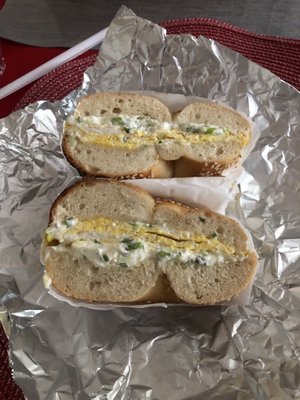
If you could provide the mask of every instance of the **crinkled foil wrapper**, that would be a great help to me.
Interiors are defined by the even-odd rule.
[[[15,379],[29,399],[65,400],[70,399],[117,400],[204,399],[241,400],[300,399],[300,274],[299,270],[300,248],[300,99],[299,92],[266,70],[216,42],[203,37],[196,38],[189,35],[166,35],[165,30],[122,7],[112,22],[95,66],[87,70],[81,89],[55,103],[40,101],[0,121],[1,164],[0,169],[1,201],[0,298],[3,307],[8,310],[11,322],[10,353]],[[39,251],[42,233],[47,223],[49,206],[58,193],[76,179],[77,173],[66,161],[61,151],[60,142],[63,120],[68,112],[72,111],[77,97],[98,90],[150,90],[199,96],[223,102],[243,112],[252,119],[261,136],[244,165],[246,172],[240,186],[240,193],[226,211],[239,219],[250,231],[259,256],[259,265],[249,306],[176,307],[139,309],[119,308],[103,311],[72,307],[51,297],[43,287]]]

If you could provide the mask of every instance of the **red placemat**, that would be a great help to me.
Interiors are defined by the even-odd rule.
[[[186,33],[190,33],[196,36],[200,35],[204,35],[221,43],[242,54],[246,57],[275,73],[277,76],[299,89],[300,89],[300,40],[269,36],[253,33],[216,20],[200,18],[192,18],[194,19],[175,20],[165,21],[160,25],[164,26],[169,34]],[[82,75],[86,68],[94,63],[96,55],[92,55],[80,59],[74,60],[58,68],[36,82],[20,100],[14,110],[22,108],[31,103],[41,99],[53,101],[63,98],[66,94],[80,85],[82,80]],[[13,381],[8,364],[8,360],[6,350],[8,344],[3,331],[0,325],[0,400],[20,400],[24,399],[21,391]]]
[[[172,20],[161,23],[167,30],[169,34],[178,33],[191,33],[196,36],[203,35],[215,40],[228,47],[242,54],[249,59],[268,69],[282,79],[294,86],[300,91],[300,39],[292,39],[275,36],[270,36],[254,33],[217,20],[202,18],[189,18],[180,20]]]
[[[256,34],[220,21],[203,18],[191,18],[193,19],[172,20],[161,23],[167,30],[168,34],[190,33],[196,36],[203,35],[215,40],[240,53],[249,59],[268,69],[282,79],[299,89],[300,89],[300,40]],[[17,104],[15,110],[22,108],[28,104],[40,99],[45,99],[51,101],[62,98],[71,90],[81,85],[82,75],[86,68],[94,63],[96,55],[82,59],[78,64],[78,60],[72,61],[59,68],[37,81],[33,86]]]
[[[19,387],[15,384],[13,379],[11,370],[9,367],[8,355],[7,350],[8,345],[5,333],[0,322],[0,400],[23,400],[24,398],[22,392]]]

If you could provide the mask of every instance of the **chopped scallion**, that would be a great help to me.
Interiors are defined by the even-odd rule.
[[[111,120],[112,124],[115,125],[124,126],[124,122],[121,117],[113,117]]]
[[[144,247],[142,243],[141,242],[137,242],[131,241],[133,242],[128,242],[125,247],[125,250],[130,251],[135,250],[141,248],[143,248]]]
[[[216,128],[211,127],[205,130],[207,131],[203,132],[206,134],[210,134],[214,133],[215,129]]]
[[[72,227],[70,226],[74,225],[75,221],[73,217],[69,217],[67,218],[66,218],[64,222],[67,227]]]
[[[102,256],[105,262],[108,262],[109,261],[109,257],[105,254],[102,255]]]
[[[123,243],[129,243],[133,241],[134,240],[129,238],[125,238],[120,241]]]
[[[202,131],[200,130],[202,129],[191,126],[187,126],[189,127],[186,127],[185,131],[189,133],[199,133]]]
[[[157,255],[159,258],[162,258],[170,256],[171,254],[168,252],[162,250],[158,252]]]

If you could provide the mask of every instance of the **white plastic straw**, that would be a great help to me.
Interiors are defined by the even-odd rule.
[[[50,71],[71,60],[102,42],[106,34],[108,28],[105,29],[95,34],[88,38],[71,48],[52,59],[33,70],[0,89],[0,100],[4,98],[46,74]]]

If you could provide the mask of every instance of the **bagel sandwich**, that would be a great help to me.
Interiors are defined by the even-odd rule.
[[[202,305],[219,303],[234,298],[246,288],[253,279],[257,261],[256,254],[248,248],[247,237],[240,225],[229,217],[218,214],[204,207],[193,208],[168,200],[156,199],[143,189],[117,180],[101,180],[93,178],[85,178],[65,190],[54,202],[50,212],[49,225],[45,232],[41,252],[41,260],[45,267],[45,276],[54,289],[68,297],[89,302],[131,303],[167,301]]]
[[[84,97],[80,100],[74,113],[68,117],[64,125],[64,132],[62,142],[62,147],[67,160],[84,175],[97,176],[113,178],[162,178],[196,176],[220,176],[225,169],[238,163],[251,136],[251,127],[249,121],[239,113],[228,107],[211,102],[197,102],[187,105],[179,112],[171,114],[168,108],[160,101],[153,97],[134,93],[106,93],[102,92]]]

